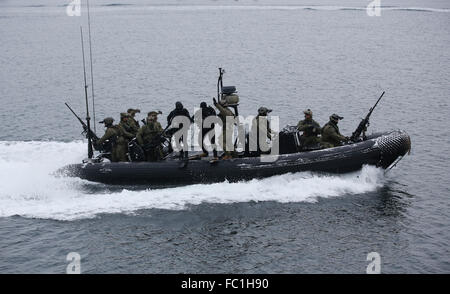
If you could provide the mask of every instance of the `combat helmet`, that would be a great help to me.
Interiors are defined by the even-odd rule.
[[[152,115],[156,115],[160,114],[160,110],[159,112],[155,111],[152,111],[148,112],[148,116],[147,114],[148,117]]]
[[[137,113],[140,113],[140,109],[135,109],[131,108],[127,110],[127,114],[128,113],[132,116],[133,116]]]
[[[306,109],[308,110],[304,110],[303,113],[306,115],[310,115],[312,118],[313,113],[312,113],[311,109]]]
[[[265,107],[260,107],[258,110],[258,114],[261,115],[266,115],[271,112],[272,112],[272,110]]]
[[[345,118],[343,117],[342,117],[336,114],[332,114],[330,117],[330,120],[337,122],[339,120],[341,120]]]
[[[108,126],[113,124],[114,120],[112,117],[108,117],[103,120],[98,123],[102,123],[106,125],[104,126]]]
[[[120,112],[120,117],[121,119],[126,117],[130,117],[130,114],[126,112],[122,112],[121,114]]]

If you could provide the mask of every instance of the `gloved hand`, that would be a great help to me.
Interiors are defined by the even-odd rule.
[[[215,106],[217,103],[215,96],[214,98],[213,96],[213,102]]]

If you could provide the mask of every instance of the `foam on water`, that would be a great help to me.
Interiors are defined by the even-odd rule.
[[[228,203],[254,201],[300,202],[304,201],[313,202],[319,197],[331,197],[368,192],[376,189],[383,184],[382,171],[372,167],[364,167],[360,172],[344,175],[319,175],[306,172],[282,175],[260,180],[253,180],[249,182],[202,184],[163,189],[148,189],[139,191],[123,189],[112,193],[104,184],[93,184],[77,178],[54,177],[53,172],[64,165],[80,162],[86,153],[86,144],[80,141],[66,143],[60,142],[0,142],[0,218],[17,215],[25,217],[64,220],[71,220],[83,218],[91,218],[101,213],[127,213],[142,209],[156,208],[174,210],[186,209],[187,205],[196,205],[204,202],[215,203]],[[92,187],[99,188],[92,191]]]
[[[324,11],[361,10],[366,10],[367,6],[344,6],[322,5],[267,5],[263,4],[255,5],[247,5],[243,4],[237,5],[230,4],[226,5],[214,4],[216,5],[204,4],[166,4],[148,4],[118,3],[106,3],[108,4],[90,5],[93,10],[118,9],[123,10],[139,10],[143,9],[161,11],[189,11],[212,10],[305,10]],[[395,10],[408,11],[431,12],[442,12],[446,13],[450,12],[450,9],[446,8],[416,7],[386,6],[381,5],[380,8],[383,11]],[[54,6],[46,4],[32,4],[18,5],[17,7],[35,8],[52,7],[64,7],[69,4],[65,3]]]
[[[226,10],[302,10],[325,11],[346,11],[351,10],[360,11],[364,11],[368,8],[365,6],[358,7],[346,6],[338,6],[316,5],[307,6],[299,5],[149,5],[143,6],[130,4],[123,7],[121,7],[126,5],[118,4],[113,5],[109,4],[103,7],[133,10],[137,9],[141,9],[161,11],[193,11]],[[446,13],[450,12],[450,9],[444,8],[413,7],[412,7],[381,6],[380,11],[407,11],[430,12],[435,12]]]

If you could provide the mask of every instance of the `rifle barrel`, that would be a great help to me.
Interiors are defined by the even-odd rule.
[[[363,139],[364,137],[365,131],[368,125],[370,117],[373,111],[376,107],[380,100],[381,100],[385,93],[385,91],[383,91],[381,95],[378,99],[373,107],[371,107],[368,113],[364,119],[360,122],[356,130],[352,133],[351,140],[354,141],[359,138],[359,137],[363,132]]]
[[[95,132],[92,131],[86,124],[74,111],[66,102],[65,104],[76,118],[78,119],[82,126],[84,131],[83,133],[86,133],[86,137],[89,138],[90,136],[91,140],[93,140],[95,141],[99,139]]]
[[[385,92],[384,90],[383,92],[376,102],[374,106],[372,107],[371,108],[369,112],[370,115],[372,112],[375,108],[383,96]]]
[[[82,120],[74,111],[66,102],[65,104],[74,115],[84,126],[84,122]]]

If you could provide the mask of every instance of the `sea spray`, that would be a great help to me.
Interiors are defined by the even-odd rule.
[[[256,179],[244,182],[230,183],[199,184],[173,188],[132,190],[126,189],[111,189],[107,185],[92,183],[77,178],[55,177],[54,171],[67,164],[80,162],[86,153],[86,143],[81,141],[67,143],[59,142],[0,142],[0,218],[16,215],[26,217],[61,220],[71,220],[94,217],[102,213],[128,213],[142,209],[159,209],[178,210],[185,209],[190,205],[197,205],[203,203],[229,203],[255,201],[275,201],[283,203],[294,202],[315,202],[320,197],[327,198],[372,191],[383,185],[383,172],[375,167],[366,166],[360,171],[343,175],[326,175],[307,172],[286,174],[263,179]]]

